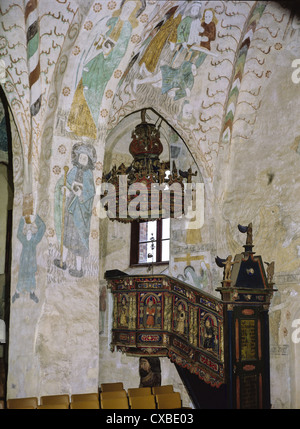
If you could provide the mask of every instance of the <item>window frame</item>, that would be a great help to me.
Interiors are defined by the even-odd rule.
[[[140,229],[140,225],[148,220],[139,220],[141,221],[134,220],[131,224],[131,228],[130,251],[130,266],[149,266],[153,261],[138,263],[139,256],[139,246],[141,242],[139,241]],[[156,241],[155,239],[156,247],[156,260],[153,265],[165,265],[169,264],[170,259],[166,261],[161,261],[162,255],[162,242],[168,240],[170,245],[170,237],[166,239],[162,237],[162,231],[163,219],[155,220],[156,224]]]

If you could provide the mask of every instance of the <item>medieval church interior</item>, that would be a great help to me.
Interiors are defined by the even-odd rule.
[[[69,408],[75,395],[97,394],[98,408],[121,408],[117,403],[106,407],[101,398],[106,386],[122,383],[128,409],[135,407],[128,393],[133,389],[150,388],[155,409],[161,407],[154,388],[168,385],[181,401],[172,407],[189,409],[246,408],[298,409],[300,405],[300,129],[300,15],[296,2],[270,1],[96,0],[2,0],[0,8],[0,192],[0,399],[2,408],[12,407],[15,399],[36,398],[35,408],[42,407],[44,397],[67,395]],[[147,407],[145,398],[139,408]]]

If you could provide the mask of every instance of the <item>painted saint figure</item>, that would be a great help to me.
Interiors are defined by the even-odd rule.
[[[202,27],[204,31],[202,33],[201,41],[200,46],[210,51],[211,49],[211,41],[214,41],[216,38],[216,26],[215,21],[214,10],[212,9],[206,9],[204,13],[204,18],[202,22]]]
[[[210,319],[208,317],[205,322],[204,341],[204,348],[210,351],[213,351],[215,346],[215,338],[214,327],[213,327]]]
[[[163,49],[166,43],[169,42],[173,50],[177,39],[177,28],[181,21],[182,16],[180,12],[181,12],[181,8],[174,7],[168,12],[166,21],[162,24],[159,30],[156,34],[150,41],[139,63],[140,68],[141,66],[141,71],[148,75],[155,72],[157,66]]]
[[[119,311],[120,322],[120,326],[127,327],[128,327],[128,322],[129,310],[127,302],[125,297],[123,296],[121,301],[121,305]]]
[[[191,7],[190,11],[184,19],[178,29],[178,38],[177,51],[183,50],[183,54],[186,51],[184,60],[192,62],[196,65],[197,69],[204,61],[208,54],[215,56],[217,55],[211,52],[211,42],[216,39],[216,28],[217,20],[213,9],[205,9],[202,19],[200,22],[201,5],[196,3]],[[173,60],[174,62],[175,56],[174,54]]]
[[[211,41],[216,40],[216,26],[217,20],[213,9],[205,9],[203,19],[200,22],[201,12],[201,2],[197,2],[189,9],[184,13],[184,18],[182,19],[183,10],[179,7],[178,10],[172,11],[167,19],[158,32],[149,43],[142,58],[139,63],[140,67],[140,74],[146,76],[141,79],[134,79],[132,89],[135,94],[139,85],[151,83],[155,87],[161,88],[161,93],[170,95],[175,101],[185,97],[190,97],[198,67],[203,63],[208,54],[214,56],[218,56],[211,52]],[[168,40],[170,49],[174,51],[171,66],[167,64],[159,65],[159,61],[162,50]],[[175,66],[175,61],[181,64]],[[182,58],[179,62],[176,57]]]
[[[186,9],[184,13],[184,17],[178,27],[177,32],[177,41],[172,61],[172,64],[179,53],[182,53],[186,60],[187,54],[187,50],[194,44],[200,44],[201,40],[200,34],[204,31],[201,24],[202,11],[201,13],[202,2],[191,3],[191,6]],[[189,55],[189,60],[191,60],[191,55]]]
[[[22,250],[20,259],[19,276],[16,291],[12,298],[13,303],[18,297],[19,299],[20,293],[29,292],[31,298],[36,304],[39,300],[35,293],[36,287],[36,281],[35,277],[37,269],[36,254],[36,248],[38,243],[42,240],[46,227],[42,219],[37,214],[34,220],[25,219],[24,217],[21,218],[18,229],[17,237],[22,244]]]
[[[203,17],[201,23],[201,27],[198,34],[198,42],[191,45],[189,45],[190,54],[187,55],[186,59],[194,62],[197,68],[203,63],[208,54],[213,56],[217,56],[216,54],[211,52],[211,42],[216,39],[216,28],[217,20],[213,9],[205,9]]]
[[[68,122],[68,128],[78,136],[88,136],[92,138],[96,138],[96,131],[100,110],[103,95],[107,84],[126,52],[133,28],[138,24],[134,16],[141,10],[142,4],[140,0],[126,0],[122,2],[120,10],[116,11],[113,17],[108,20],[106,24],[107,29],[104,35],[98,34],[95,39],[93,44],[88,52],[84,61],[82,75],[76,89],[73,101],[71,107]]]
[[[177,314],[177,319],[176,317],[177,324],[176,331],[181,334],[184,334],[185,332],[185,323],[186,315],[183,307],[182,304],[180,304],[178,305]]]
[[[146,310],[146,326],[149,327],[154,327],[155,323],[155,317],[156,309],[154,305],[154,303],[152,299],[151,298],[148,302]]]
[[[90,223],[95,192],[93,173],[94,165],[96,161],[96,152],[93,146],[86,144],[76,143],[72,149],[72,161],[73,167],[66,176],[66,186],[64,186],[63,177],[57,182],[55,193],[56,206],[55,207],[55,218],[56,230],[59,241],[63,243],[63,251],[60,259],[55,259],[54,264],[58,267],[64,270],[67,268],[66,262],[69,250],[76,258],[76,268],[69,268],[69,274],[75,277],[83,277],[82,262],[82,258],[89,256],[89,245]],[[64,192],[66,196],[64,207],[64,225],[63,229],[61,215],[63,211],[63,196]]]

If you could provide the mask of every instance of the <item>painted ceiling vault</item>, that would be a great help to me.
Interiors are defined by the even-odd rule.
[[[210,182],[214,177],[218,158],[227,161],[231,138],[239,138],[244,143],[252,133],[262,100],[264,86],[272,74],[271,58],[288,43],[291,32],[298,32],[298,21],[291,16],[290,12],[276,3],[245,1],[147,1],[79,1],[47,0],[27,2],[3,0],[1,4],[1,28],[0,53],[6,72],[4,90],[12,110],[21,139],[24,157],[31,157],[36,171],[45,151],[44,144],[49,136],[49,125],[53,129],[57,121],[70,138],[84,138],[99,141],[107,129],[115,126],[125,115],[149,103],[167,118],[191,145],[191,149],[203,170],[203,174]],[[30,120],[30,109],[36,108],[35,115]],[[29,28],[38,34],[30,34]]]

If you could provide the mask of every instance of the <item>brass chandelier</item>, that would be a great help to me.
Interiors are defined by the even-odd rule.
[[[158,125],[146,122],[146,109],[142,109],[141,114],[141,123],[136,126],[131,135],[132,140],[129,146],[129,151],[133,158],[132,162],[128,167],[123,163],[117,167],[115,164],[108,173],[104,173],[102,179],[102,203],[107,213],[109,219],[127,223],[136,220],[155,220],[184,214],[185,197],[188,190],[184,183],[192,183],[192,176],[197,176],[197,171],[193,173],[191,167],[186,171],[177,170],[175,160],[172,164],[172,168],[170,172],[170,162],[158,159],[163,151],[163,146],[160,140],[160,130],[162,119]]]

